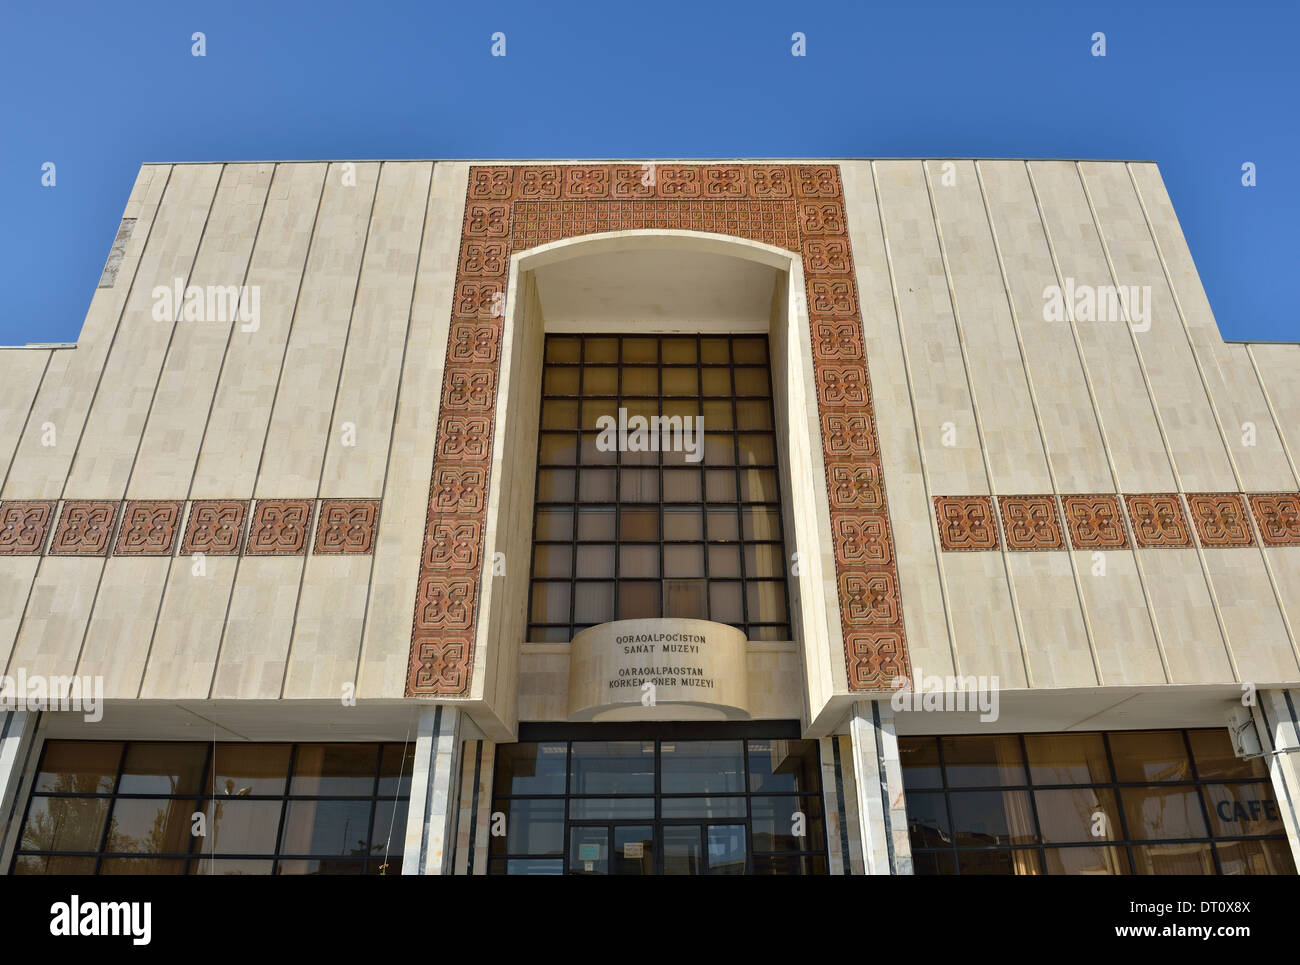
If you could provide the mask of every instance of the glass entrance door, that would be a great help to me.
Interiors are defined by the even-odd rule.
[[[657,824],[651,825],[582,825],[570,827],[567,873],[583,875],[663,875],[748,874],[747,827],[743,824]]]

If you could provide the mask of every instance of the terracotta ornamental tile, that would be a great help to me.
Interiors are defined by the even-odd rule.
[[[933,496],[941,544],[943,550],[956,552],[993,551],[1000,549],[1000,541],[993,511],[993,499],[988,496]]]
[[[1055,496],[1049,495],[999,496],[998,501],[1007,548],[1011,551],[1032,551],[1061,550],[1066,547],[1058,515]]]
[[[175,548],[184,507],[183,501],[142,500],[126,502],[114,549],[114,556],[170,556]]]
[[[260,500],[256,502],[245,553],[250,556],[288,556],[305,555],[310,529],[314,501],[309,499],[284,499],[280,500]]]
[[[116,501],[67,501],[63,505],[49,554],[59,556],[107,556],[120,503]]]
[[[45,546],[57,503],[51,501],[0,501],[0,556],[39,556]]]
[[[1116,550],[1129,548],[1129,540],[1118,495],[1110,494],[1089,495],[1063,495],[1062,500],[1067,527],[1073,548],[1077,550]]]
[[[686,230],[734,236],[779,247],[802,255],[835,556],[845,659],[851,690],[885,690],[910,673],[892,542],[839,168],[834,164],[622,164],[474,166],[470,170],[443,379],[440,414],[412,634],[407,690],[410,695],[465,696],[470,689],[492,449],[508,263],[513,252],[587,234],[636,229]]]
[[[1189,548],[1193,546],[1191,534],[1180,497],[1176,494],[1139,494],[1124,496],[1135,543],[1142,548]]]
[[[1264,543],[1269,546],[1300,546],[1300,493],[1269,493],[1264,494],[1251,494],[1248,498]]]
[[[181,550],[186,555],[201,553],[212,556],[234,556],[240,553],[248,510],[248,500],[194,500],[191,506]]]
[[[1254,546],[1254,538],[1245,501],[1238,493],[1187,494],[1187,499],[1194,527],[1201,545],[1208,548]]]
[[[361,555],[373,553],[380,513],[380,501],[372,499],[360,500],[336,499],[322,500],[313,552],[318,555],[355,554]]]

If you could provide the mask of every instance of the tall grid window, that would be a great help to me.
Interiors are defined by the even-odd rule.
[[[11,870],[15,874],[400,874],[415,745],[361,743],[299,744],[85,741],[46,741]],[[203,814],[202,834],[196,834],[195,813]]]
[[[1295,874],[1280,810],[1263,760],[1237,760],[1225,729],[899,738],[913,857],[917,874]]]
[[[765,336],[550,336],[546,338],[539,433],[529,631],[530,642],[567,641],[584,628],[617,619],[672,617],[705,619],[735,626],[753,640],[790,639],[779,483],[767,342]],[[699,436],[664,434],[648,449],[632,438],[639,419],[652,426],[655,419],[699,430]]]

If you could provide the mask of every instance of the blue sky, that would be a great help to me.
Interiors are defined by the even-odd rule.
[[[1297,340],[1300,320],[1294,295],[1300,219],[1300,61],[1294,54],[1300,11],[1296,1],[1087,3],[767,2],[498,2],[486,3],[179,2],[73,3],[6,1],[0,9],[0,271],[8,310],[0,319],[0,344],[76,340],[139,163],[147,161],[406,158],[627,157],[1044,157],[1153,159],[1159,162],[1223,334],[1228,339]],[[490,56],[492,32],[507,34],[507,57]],[[1106,32],[1107,57],[1089,53],[1093,31]],[[789,55],[794,31],[807,36],[807,57]],[[206,34],[207,56],[192,58],[190,36]],[[1241,186],[1242,163],[1256,164],[1257,186]],[[56,163],[56,186],[40,184],[45,161]]]

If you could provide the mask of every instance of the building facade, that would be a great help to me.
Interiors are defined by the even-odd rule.
[[[1294,874],[1300,857],[1300,345],[1223,342],[1156,165],[1132,161],[828,160],[691,162],[393,162],[150,164],[141,168],[77,344],[0,349],[0,859],[5,873],[686,874]]]

